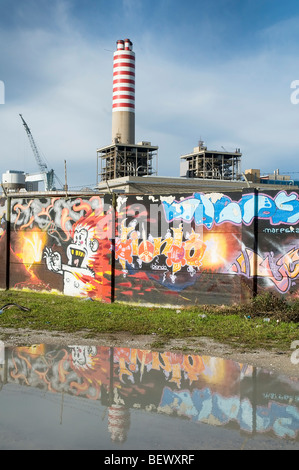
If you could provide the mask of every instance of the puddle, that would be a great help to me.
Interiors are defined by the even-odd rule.
[[[261,368],[215,357],[115,347],[97,347],[70,345],[65,347],[41,344],[28,347],[5,348],[0,365],[1,388],[0,393],[0,449],[99,449],[117,452],[128,450],[161,450],[190,451],[205,449],[299,449],[299,379],[278,375]]]

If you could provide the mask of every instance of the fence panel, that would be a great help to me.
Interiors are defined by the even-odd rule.
[[[117,213],[115,255],[115,300],[127,300],[137,302],[146,302],[177,305],[208,304],[229,304],[240,301],[241,289],[241,280],[230,268],[241,246],[242,230],[241,218],[235,214],[237,204],[233,198],[239,200],[240,192],[231,194],[201,193],[161,196],[146,196],[120,195],[117,200]]]
[[[11,202],[11,226],[10,287],[22,289],[27,288],[39,291],[56,291],[68,295],[89,297],[111,302],[111,236],[109,232],[112,216],[110,196],[84,196],[69,198],[56,197],[14,198]]]

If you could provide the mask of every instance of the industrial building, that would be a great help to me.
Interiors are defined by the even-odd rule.
[[[158,146],[152,146],[150,141],[135,142],[135,54],[132,49],[132,42],[128,39],[117,41],[117,49],[114,53],[113,60],[113,87],[112,110],[112,143],[97,150],[97,173],[98,177],[97,186],[98,191],[102,193],[106,192],[155,194],[164,194],[168,192],[221,191],[227,190],[232,191],[255,186],[257,182],[260,188],[268,183],[261,178],[257,180],[246,178],[241,171],[241,163],[242,153],[238,147],[233,153],[226,150],[208,150],[203,141],[199,141],[193,152],[180,157],[180,177],[164,177],[158,176],[157,168],[158,160]],[[280,181],[276,181],[279,188]]]
[[[7,170],[6,172],[2,174],[2,186],[5,191],[11,191],[9,190],[17,191],[21,189],[25,189],[26,185],[25,174],[23,171],[11,170]]]
[[[28,125],[21,114],[19,114],[21,119],[30,143],[31,148],[35,158],[39,171],[39,172],[30,174],[19,170],[8,170],[2,174],[2,179],[1,183],[2,189],[6,192],[22,191],[33,192],[37,192],[39,189],[39,183],[42,182],[46,192],[55,190],[54,183],[54,179],[57,179],[60,184],[60,182],[55,174],[53,169],[48,170],[46,163],[43,160],[38,149],[30,129]]]
[[[115,143],[97,150],[97,161],[100,162],[100,168],[98,172],[101,181],[103,181],[130,176],[148,176],[156,174],[156,169],[158,146],[151,146],[150,142],[142,142],[135,144],[126,144],[115,141]]]
[[[298,181],[291,178],[291,175],[284,174],[280,174],[279,169],[274,170],[273,174],[261,175],[260,169],[246,169],[245,172],[245,176],[248,181],[256,183],[261,183],[266,184],[277,185],[298,186]]]
[[[117,49],[114,53],[113,60],[113,88],[112,111],[112,144],[101,148],[97,150],[97,171],[100,182],[129,176],[148,176],[156,174],[156,167],[158,147],[152,146],[150,142],[145,141],[135,144],[135,54],[133,50],[133,45],[130,39],[117,40]]]
[[[199,141],[198,147],[195,147],[192,153],[181,156],[180,169],[180,176],[190,178],[214,179],[225,180],[241,180],[241,158],[242,154],[239,149],[232,153],[225,150],[224,151],[208,150],[203,141]]]
[[[242,173],[241,168],[242,153],[238,147],[232,153],[222,147],[222,150],[209,150],[201,139],[193,152],[180,156],[180,177],[164,177],[158,176],[158,145],[152,145],[148,139],[135,143],[135,54],[133,50],[133,45],[130,39],[116,41],[116,50],[113,55],[112,117],[112,139],[110,144],[97,149],[97,160],[96,171],[97,177],[95,191],[102,193],[109,192],[155,194],[165,194],[169,192],[220,191],[232,191],[252,187],[266,188],[270,183],[273,188],[295,188],[299,186],[299,182],[292,180],[290,176],[279,174],[279,170],[275,170],[273,175],[262,176],[259,169],[249,169]],[[41,192],[37,183],[43,182],[45,192],[69,194],[67,183],[63,184],[59,180],[53,170],[48,169],[40,154],[28,125],[20,114],[26,132],[39,169],[37,174],[26,174],[21,171],[9,170],[2,175],[2,187],[5,192],[23,191],[32,192]],[[54,178],[59,183],[55,188],[54,184]],[[86,192],[87,188],[81,191]]]
[[[48,183],[47,174],[48,173],[38,173],[26,174],[25,172],[17,170],[8,170],[2,174],[2,188],[7,192],[21,191],[32,192],[38,192],[39,188],[39,182]],[[49,191],[49,187],[47,183],[45,186],[45,191]]]
[[[269,189],[269,185],[265,182],[257,183],[246,181],[206,179],[193,178],[167,177],[160,176],[144,177],[128,176],[100,182],[97,188],[100,193],[114,192],[116,193],[147,194],[167,194],[180,193],[205,192],[214,191],[212,192],[238,191],[249,188]],[[271,186],[271,189],[282,189],[281,182],[276,182],[278,184]],[[299,187],[292,185],[288,186],[284,185],[283,189],[293,189]]]
[[[135,54],[132,49],[133,43],[129,40],[117,40],[117,49],[114,53],[113,60],[113,88],[112,111],[112,144],[101,148],[97,150],[97,163],[98,185],[99,190],[108,187],[101,182],[133,177],[151,177],[157,174],[158,146],[152,146],[149,141],[135,142]],[[209,151],[200,140],[198,147],[194,148],[193,153],[181,156],[180,176],[188,179],[237,180],[241,180],[241,153],[239,148],[234,153],[228,152]],[[194,182],[187,183],[182,181],[179,185],[183,187],[194,186]],[[154,180],[150,179],[146,184],[151,187]],[[177,186],[177,181],[172,183]]]

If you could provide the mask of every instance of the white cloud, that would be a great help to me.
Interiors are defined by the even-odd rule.
[[[148,122],[152,131],[156,123],[160,134],[167,134],[167,139],[162,139],[164,145],[160,145],[159,160],[161,164],[165,155],[169,155],[169,161],[173,162],[175,154],[179,158],[179,151],[185,146],[182,153],[190,153],[200,137],[205,140],[208,147],[219,149],[223,146],[230,151],[240,147],[243,152],[243,168],[256,167],[268,172],[280,167],[289,171],[296,168],[297,161],[295,156],[299,147],[299,136],[298,131],[299,109],[290,103],[290,84],[298,69],[298,62],[293,56],[272,50],[265,50],[243,57],[234,57],[230,61],[214,64],[204,64],[191,61],[189,67],[181,67],[179,63],[168,62],[163,58],[150,55],[142,58],[141,70],[138,74],[139,85],[137,107],[140,111],[144,129]],[[164,170],[169,171],[169,165],[165,164]]]
[[[104,50],[103,44],[99,41],[89,45],[80,35],[69,35],[64,32],[59,36],[56,31],[52,33],[38,29],[30,31],[14,31],[7,39],[12,38],[11,50],[14,56],[11,67],[11,80],[7,79],[7,97],[6,104],[0,108],[0,120],[1,132],[0,149],[2,165],[1,173],[9,168],[32,172],[38,170],[30,147],[23,142],[27,138],[19,116],[21,112],[31,129],[34,139],[53,168],[64,175],[64,159],[68,161],[69,175],[74,185],[96,184],[96,149],[104,143],[110,143],[111,96],[110,95],[112,71],[111,57]],[[9,92],[13,89],[14,97]]]

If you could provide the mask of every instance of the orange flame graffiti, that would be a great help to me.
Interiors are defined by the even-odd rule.
[[[46,242],[47,234],[43,232],[36,228],[35,231],[28,231],[24,232],[22,231],[18,232],[18,241],[17,245],[18,247],[15,254],[22,262],[25,266],[29,272],[33,264],[41,262],[43,253],[44,246]]]

